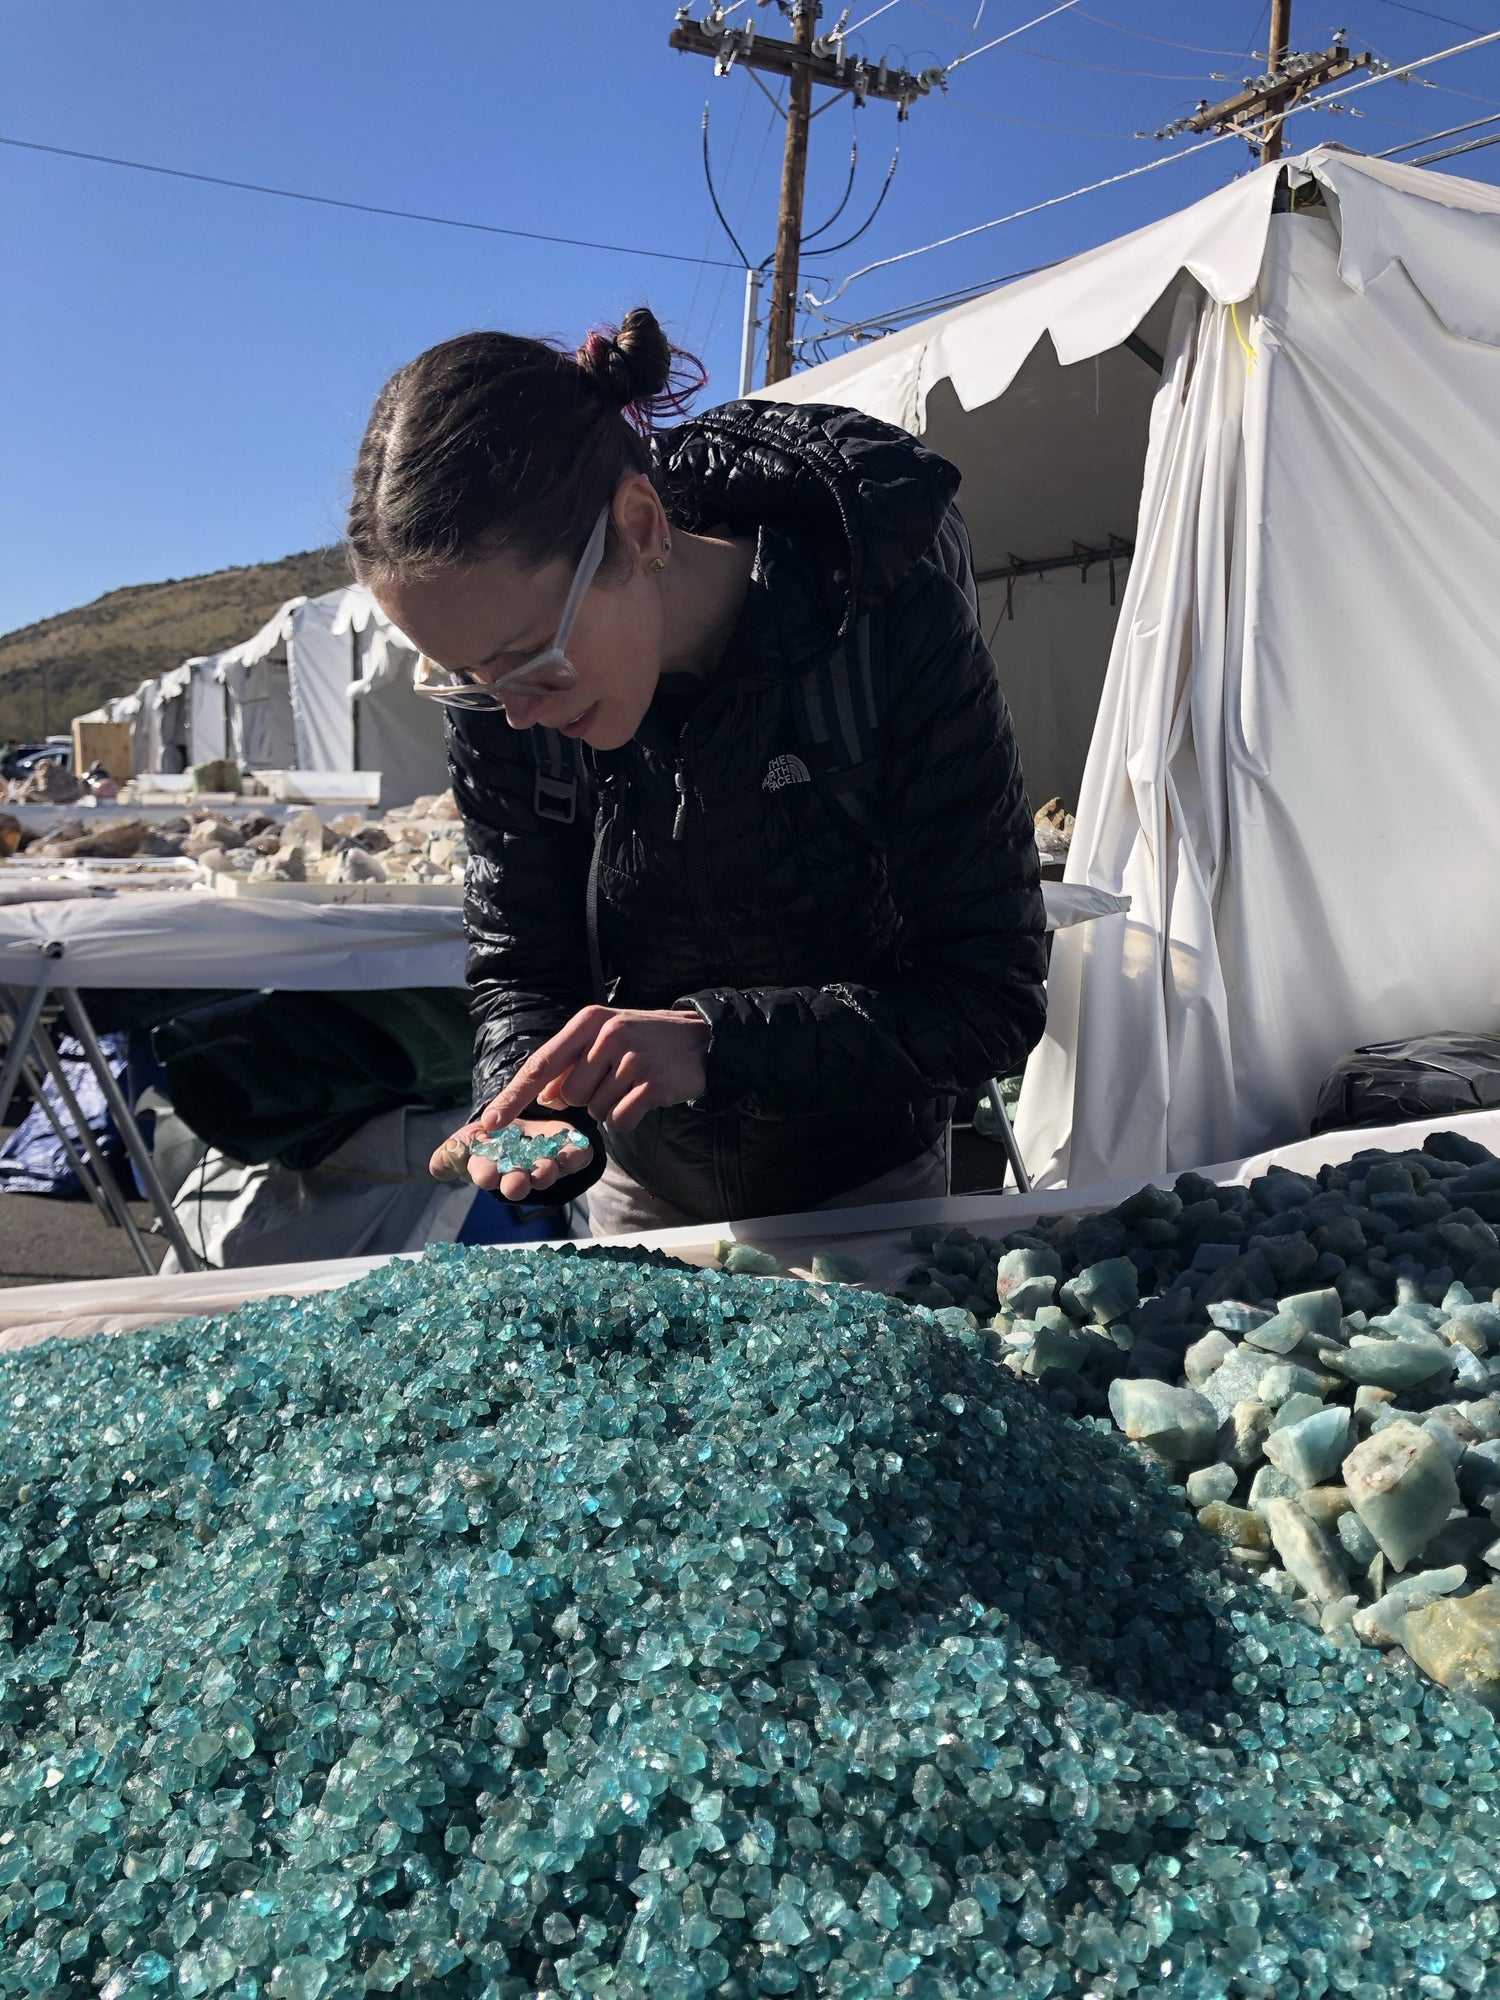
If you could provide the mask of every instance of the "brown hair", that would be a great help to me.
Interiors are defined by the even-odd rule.
[[[428,576],[452,564],[481,560],[506,548],[532,563],[580,555],[601,509],[628,475],[652,473],[646,439],[663,416],[678,416],[707,378],[700,364],[673,346],[648,308],[629,311],[619,328],[594,330],[574,354],[550,342],[496,332],[467,333],[427,350],[389,379],[375,403],[355,464],[347,540],[360,581]]]

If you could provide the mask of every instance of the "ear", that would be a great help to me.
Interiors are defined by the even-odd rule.
[[[624,481],[617,490],[612,505],[612,517],[617,536],[637,567],[641,567],[658,555],[669,530],[661,500],[649,478],[637,473]]]

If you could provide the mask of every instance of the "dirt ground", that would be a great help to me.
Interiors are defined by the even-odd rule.
[[[139,1264],[121,1228],[108,1226],[90,1203],[0,1192],[0,1288],[90,1278],[140,1275]],[[979,1193],[999,1186],[1005,1159],[999,1147],[963,1128],[954,1135],[954,1193]],[[134,1203],[131,1208],[158,1264],[166,1250],[164,1237],[150,1233],[151,1213],[146,1204]]]

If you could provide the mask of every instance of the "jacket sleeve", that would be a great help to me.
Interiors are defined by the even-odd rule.
[[[899,590],[887,606],[886,868],[901,927],[891,977],[881,984],[707,990],[684,996],[678,1004],[696,1009],[712,1029],[703,1108],[775,1117],[881,1099],[912,1101],[964,1092],[1017,1069],[1042,1034],[1045,1016],[1044,916],[1034,832],[1011,721],[975,617],[959,585],[929,561]]]
[[[592,820],[584,798],[571,826],[539,816],[535,809],[536,765],[528,733],[512,730],[502,715],[456,712],[448,716],[448,753],[454,793],[463,819],[469,853],[465,879],[464,914],[468,946],[466,970],[475,1029],[473,1100],[476,1115],[511,1079],[524,1058],[562,1028],[592,998],[586,920],[587,881],[592,851]],[[594,1156],[589,1168],[568,1177],[536,1201],[570,1201],[603,1172],[603,1150],[591,1120],[582,1111],[570,1111],[569,1119],[590,1137]],[[521,1115],[555,1119],[557,1113],[533,1106]]]

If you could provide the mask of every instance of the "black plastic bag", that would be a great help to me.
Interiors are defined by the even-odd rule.
[[[195,1134],[232,1159],[249,1165],[275,1161],[297,1170],[315,1167],[373,1117],[402,1105],[436,1109],[468,1104],[473,1034],[464,990],[405,989],[361,994],[270,992],[242,994],[179,1014],[157,1028],[152,1039],[174,1109]]]
[[[1311,1127],[1313,1136],[1329,1130],[1380,1126],[1414,1120],[1446,1117],[1500,1107],[1500,1034],[1448,1031],[1357,1049],[1334,1066],[1322,1083]]]

